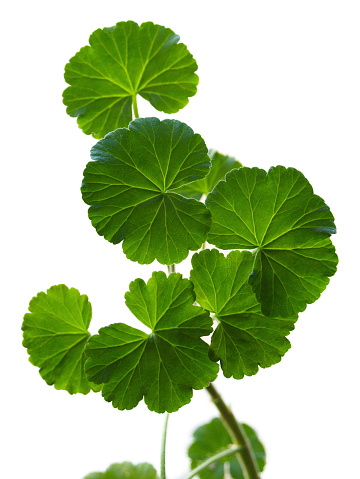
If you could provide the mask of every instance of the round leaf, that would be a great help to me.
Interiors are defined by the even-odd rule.
[[[204,195],[206,196],[215,186],[219,181],[223,179],[228,172],[235,168],[239,168],[243,165],[234,158],[220,153],[212,149],[208,151],[211,159],[211,167],[210,171],[205,178],[193,182],[183,186],[176,190],[177,193],[181,193],[183,196],[193,198],[199,199]]]
[[[215,362],[219,360],[225,377],[233,377],[237,379],[256,374],[259,367],[266,368],[278,363],[290,347],[290,342],[285,338],[294,327],[296,316],[288,320],[265,317],[261,312],[261,308],[251,287],[248,282],[248,278],[253,266],[253,255],[249,252],[232,251],[227,257],[215,249],[194,254],[192,260],[191,281],[193,282],[197,301],[203,308],[214,313],[219,323],[211,339],[210,356]]]
[[[126,293],[126,304],[136,317],[151,330],[150,335],[121,323],[113,324],[99,330],[99,334],[91,337],[86,350],[88,357],[85,367],[88,378],[98,384],[104,383],[102,391],[103,397],[119,409],[133,409],[143,397],[149,409],[161,413],[166,411],[173,412],[190,402],[194,389],[202,389],[217,377],[218,366],[209,360],[208,353],[208,345],[199,338],[212,332],[210,314],[194,304],[195,296],[192,283],[175,272],[168,277],[162,272],[154,272],[147,284],[139,278],[130,284],[130,291]]]
[[[113,464],[104,472],[97,472],[91,473],[83,479],[157,479],[158,477],[157,473],[153,466],[147,463],[142,463],[135,465],[129,462],[125,462],[121,463],[117,463]]]
[[[177,187],[206,175],[210,167],[210,160],[204,140],[185,124],[175,120],[167,120],[161,121],[155,118],[135,119],[127,129],[119,129],[109,134],[95,145],[91,152],[92,162],[88,163],[84,173],[82,192],[85,203],[89,204],[89,218],[99,234],[109,241],[115,244],[124,240],[123,249],[128,258],[141,264],[150,263],[156,259],[163,264],[178,263],[185,259],[190,250],[198,250],[205,240],[210,227],[210,214],[205,205],[194,199],[188,199],[173,191]]]
[[[69,62],[65,67],[65,80],[70,86],[64,91],[63,100],[69,115],[78,118],[78,126],[87,134],[91,134],[96,138],[102,138],[107,133],[121,127],[127,127],[132,118],[132,103],[138,93],[158,110],[167,113],[175,113],[188,104],[188,99],[197,92],[198,76],[194,73],[197,69],[197,64],[184,44],[178,44],[179,38],[172,30],[149,22],[139,25],[131,21],[117,23],[114,27],[95,30],[89,39],[90,46],[83,47]]]
[[[219,418],[214,418],[212,421],[196,429],[193,434],[194,440],[188,451],[188,455],[191,460],[191,468],[194,469],[207,459],[227,448],[232,442],[229,434],[222,422]],[[235,479],[245,479],[238,461],[235,456],[231,456],[213,464],[208,468],[199,474],[200,479],[224,479],[228,477]],[[253,450],[260,473],[264,469],[266,457],[264,448],[257,436],[255,431],[249,426],[245,424],[241,424]],[[229,463],[229,476],[225,474],[225,463]]]
[[[221,181],[207,197],[206,204],[212,214],[212,227],[207,241],[222,249],[256,249],[254,270],[250,278],[250,282],[265,315],[270,316],[290,317],[305,309],[307,304],[314,302],[325,288],[336,269],[337,257],[329,236],[336,232],[333,215],[323,200],[314,194],[311,186],[307,179],[296,169],[279,166],[270,169],[268,173],[258,168],[240,168],[227,174],[225,181]]]
[[[67,390],[70,394],[79,393],[86,394],[92,389],[99,391],[102,388],[87,382],[84,371],[84,349],[90,335],[88,329],[91,319],[91,306],[86,295],[80,295],[79,290],[62,285],[57,285],[50,288],[46,293],[42,292],[31,300],[29,306],[29,313],[25,314],[22,327],[24,340],[22,345],[27,349],[31,363],[40,368],[40,374],[47,384],[54,385],[56,389]]]

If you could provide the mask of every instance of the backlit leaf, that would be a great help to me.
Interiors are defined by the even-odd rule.
[[[158,479],[157,473],[153,466],[147,463],[142,463],[135,465],[129,462],[124,462],[122,463],[117,463],[113,464],[104,472],[97,472],[91,473],[83,479]]]
[[[85,366],[87,377],[92,381],[99,384],[105,383],[102,390],[103,397],[119,409],[133,409],[143,397],[149,409],[161,413],[165,411],[172,412],[190,402],[194,389],[202,389],[217,377],[218,366],[208,358],[208,345],[200,338],[212,332],[210,314],[194,304],[195,296],[192,283],[176,272],[168,276],[162,272],[154,272],[147,284],[141,278],[130,283],[130,291],[125,294],[127,306],[138,319],[151,331],[147,333],[120,323],[113,324],[99,330],[99,334],[90,338],[86,351],[89,358]]]
[[[207,459],[216,454],[229,447],[232,443],[230,436],[222,422],[219,418],[215,418],[208,423],[196,429],[193,434],[194,440],[188,451],[188,455],[191,460],[191,468],[194,469]],[[238,461],[234,455],[223,459],[211,465],[199,474],[200,479],[223,479],[227,478],[240,479],[245,479]],[[266,457],[264,448],[253,429],[249,426],[245,424],[241,425],[251,445],[260,473],[264,469]],[[228,463],[229,476],[225,474],[225,463]]]
[[[307,179],[296,169],[277,166],[270,169],[268,173],[258,168],[241,168],[228,173],[225,180],[220,182],[208,196],[206,202],[212,216],[212,227],[207,241],[222,249],[252,249],[256,250],[254,269],[250,281],[264,314],[270,316],[290,317],[305,309],[307,304],[314,302],[325,288],[336,269],[337,257],[329,236],[336,232],[333,215],[323,200],[314,194],[311,186]]]
[[[260,306],[252,289],[248,282],[248,277],[252,270],[254,257],[250,252],[242,251],[232,251],[226,256],[214,249],[202,251],[193,255],[192,262],[193,267],[190,278],[193,283],[197,301],[200,306],[209,311],[215,313],[215,317],[219,322],[211,340],[210,357],[215,361],[220,361],[223,372],[226,377],[233,377],[237,379],[256,374],[259,367],[266,368],[278,363],[289,348],[290,344],[286,337],[294,327],[296,316],[288,320],[265,317],[262,313]]]
[[[87,382],[84,371],[84,349],[90,335],[88,329],[91,319],[91,306],[86,295],[80,295],[79,290],[62,285],[57,285],[50,288],[46,293],[42,292],[31,300],[29,306],[29,313],[25,314],[22,327],[23,331],[23,346],[27,349],[31,363],[40,368],[40,374],[47,384],[54,385],[56,389],[66,389],[70,394],[79,393],[87,394],[91,389],[99,391],[101,387]]]
[[[117,23],[114,27],[95,30],[89,38],[90,45],[84,47],[71,59],[65,68],[65,80],[70,86],[64,91],[63,100],[69,115],[78,118],[78,126],[87,134],[91,134],[96,138],[101,138],[111,131],[121,127],[127,127],[132,118],[132,106],[134,97],[139,94],[151,103],[153,107],[166,113],[175,113],[188,104],[188,99],[197,92],[198,76],[194,73],[197,69],[197,64],[184,44],[178,43],[180,37],[168,28],[148,22],[139,25],[132,21]]]
[[[167,120],[161,121],[155,118],[135,119],[127,129],[119,129],[109,134],[95,145],[91,152],[91,158],[96,161],[89,162],[84,172],[82,191],[84,201],[89,205],[89,217],[98,233],[114,244],[123,241],[123,249],[128,258],[141,264],[150,263],[156,259],[163,264],[178,263],[185,259],[190,250],[198,250],[205,240],[210,226],[210,214],[205,205],[194,199],[188,199],[173,191],[177,187],[206,175],[210,167],[210,160],[204,140],[188,126],[176,120]]]
[[[187,197],[199,199],[204,195],[206,196],[215,186],[220,180],[224,179],[225,175],[234,168],[238,168],[242,166],[242,164],[234,158],[220,153],[214,150],[209,150],[209,155],[211,159],[211,167],[210,171],[205,178],[197,180],[191,183],[184,185],[175,191]]]

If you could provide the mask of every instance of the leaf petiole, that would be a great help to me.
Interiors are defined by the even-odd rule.
[[[172,265],[168,265],[168,274],[175,273],[175,264],[170,264]]]
[[[244,449],[244,447],[243,446],[235,445],[231,445],[229,448],[224,450],[219,453],[212,456],[194,469],[183,479],[190,479],[192,478],[201,472],[212,464],[223,459],[231,456]]]
[[[162,439],[161,448],[161,454],[160,475],[160,479],[166,479],[166,466],[165,462],[166,450],[166,444],[167,428],[169,416],[169,412],[168,414],[166,411],[165,416]]]
[[[138,119],[139,117],[139,115],[137,103],[137,97],[135,93],[132,97],[132,99],[134,114],[135,118]]]

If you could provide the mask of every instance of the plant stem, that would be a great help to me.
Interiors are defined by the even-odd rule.
[[[175,264],[171,264],[173,265],[168,265],[168,273],[170,274],[175,272]]]
[[[161,464],[160,466],[161,470],[160,475],[160,479],[166,479],[165,455],[166,445],[167,428],[169,416],[169,413],[165,412],[165,419],[164,423],[162,439],[161,448]]]
[[[242,446],[242,449],[236,454],[242,468],[245,479],[260,479],[259,471],[253,451],[249,440],[248,439],[242,426],[239,425],[230,409],[224,402],[220,395],[214,386],[211,384],[206,388],[209,393],[215,405],[219,411],[224,424],[227,429],[234,444]]]
[[[186,479],[190,479],[201,472],[208,467],[213,463],[225,458],[233,455],[242,450],[244,448],[241,446],[231,445],[229,448],[211,457],[202,463],[194,469],[184,478]]]
[[[135,118],[139,118],[139,116],[137,104],[137,99],[136,94],[132,96],[132,100],[134,113]]]

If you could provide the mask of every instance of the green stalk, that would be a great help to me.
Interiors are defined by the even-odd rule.
[[[161,452],[160,479],[166,479],[165,455],[166,445],[167,428],[169,416],[169,413],[165,412],[165,419],[164,423],[162,439],[161,448]]]
[[[239,446],[242,448],[236,455],[240,463],[245,479],[260,479],[259,471],[255,457],[249,440],[248,439],[242,426],[238,424],[233,414],[227,405],[226,405],[218,392],[212,384],[211,384],[206,388],[209,393],[215,405],[220,413],[223,422],[229,433],[233,443]]]
[[[175,264],[171,264],[173,265],[168,265],[168,274],[174,273],[175,271]]]
[[[184,478],[186,479],[190,479],[192,478],[201,472],[215,462],[219,461],[220,460],[231,456],[242,450],[243,448],[244,447],[240,446],[231,445],[229,448],[211,457],[202,463],[194,469]]]
[[[136,119],[139,118],[138,108],[137,103],[137,99],[136,94],[132,96],[132,101],[133,105],[134,115]]]

